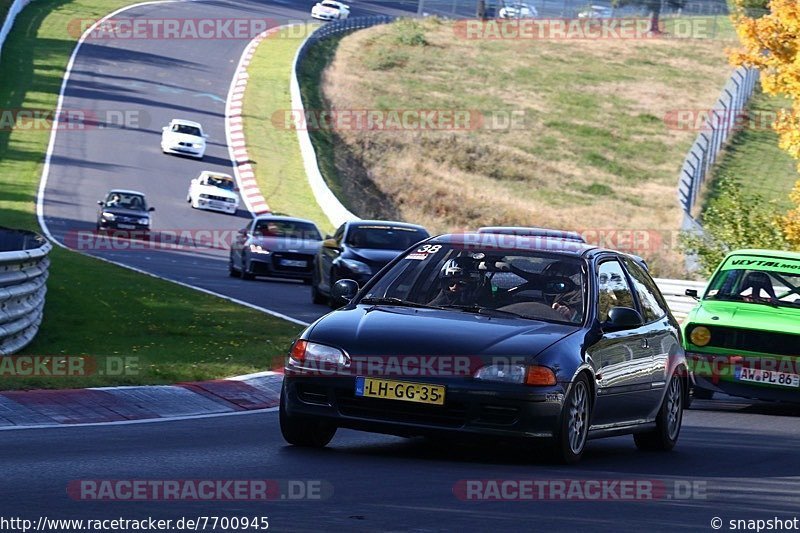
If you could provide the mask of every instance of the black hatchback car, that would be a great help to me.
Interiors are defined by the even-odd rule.
[[[310,284],[312,261],[322,242],[321,233],[312,221],[286,216],[267,215],[256,218],[237,233],[231,245],[229,256],[229,272],[231,276],[251,280],[258,276],[299,279]]]
[[[120,189],[115,189],[108,192],[105,199],[97,202],[100,207],[97,217],[96,227],[98,231],[111,229],[145,231],[149,231],[151,224],[150,213],[156,209],[148,206],[144,194],[136,191]]]
[[[284,368],[285,375],[280,404],[280,426],[286,442],[302,446],[326,446],[339,427],[406,436],[476,436],[530,443],[551,442],[562,462],[575,463],[583,454],[587,439],[633,433],[636,445],[643,449],[670,450],[678,440],[687,393],[686,362],[677,323],[648,272],[630,256],[567,239],[481,234],[436,236],[408,250],[359,290],[355,280],[338,280],[332,293],[350,302],[311,325],[294,342]]]
[[[332,308],[339,307],[347,302],[330,296],[331,289],[338,279],[352,279],[363,285],[382,268],[404,251],[415,244],[430,237],[428,231],[422,226],[399,222],[360,220],[347,222],[341,225],[333,236],[327,236],[314,260],[312,287],[312,302],[319,304],[329,303]]]

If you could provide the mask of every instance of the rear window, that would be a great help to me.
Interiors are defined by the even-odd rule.
[[[391,250],[402,251],[423,240],[429,237],[428,233],[414,228],[410,228],[390,226],[356,226],[349,229],[345,243],[355,248]]]

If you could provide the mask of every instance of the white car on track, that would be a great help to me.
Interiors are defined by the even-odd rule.
[[[161,148],[164,153],[180,154],[202,159],[206,149],[206,142],[207,136],[203,131],[202,127],[199,123],[191,121],[179,119],[173,119],[169,124],[162,129]]]
[[[191,180],[187,198],[192,208],[220,211],[230,214],[235,214],[239,206],[239,197],[237,193],[238,189],[233,178],[229,175],[210,171],[204,171],[198,177]]]
[[[499,11],[498,16],[502,19],[520,19],[533,18],[538,16],[538,12],[534,6],[520,2],[506,2],[503,7]]]
[[[340,20],[348,18],[350,11],[350,6],[334,0],[322,0],[314,5],[311,11],[312,18],[323,20]]]

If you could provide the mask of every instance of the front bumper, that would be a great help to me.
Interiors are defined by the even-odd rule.
[[[402,381],[418,381],[424,383],[446,385],[445,405],[430,405],[379,398],[355,397],[355,376],[315,377],[287,375],[284,380],[284,407],[290,416],[312,417],[330,422],[338,427],[403,436],[437,436],[456,435],[498,438],[513,440],[547,440],[555,437],[563,408],[564,390],[560,385],[552,387],[522,388],[505,384],[480,382],[464,379],[459,380],[390,378]]]
[[[705,390],[727,394],[733,396],[772,401],[780,401],[800,403],[800,387],[794,387],[738,380],[737,375],[737,368],[744,365],[787,373],[797,373],[800,368],[800,357],[793,361],[787,358],[777,358],[766,355],[750,355],[746,356],[722,354],[718,355],[703,353],[687,353],[687,362],[691,371],[693,386]]]
[[[256,276],[309,280],[312,279],[312,265],[313,257],[309,256],[303,259],[293,258],[293,259],[306,261],[306,267],[286,267],[279,264],[283,258],[279,253],[272,253],[268,255],[262,254],[249,253],[249,257],[250,273]]]
[[[150,230],[150,225],[144,225],[136,223],[127,222],[111,221],[104,219],[100,219],[98,222],[98,228],[101,230],[113,230],[146,232]]]
[[[315,19],[329,21],[333,20],[337,20],[340,16],[338,14],[334,14],[316,13],[312,12],[311,17]]]
[[[235,214],[238,209],[238,203],[222,202],[216,200],[197,198],[195,204],[198,209],[209,210],[227,213],[228,214]]]
[[[203,147],[188,147],[175,144],[162,144],[162,151],[172,154],[185,155],[201,158],[204,156],[205,148]]]

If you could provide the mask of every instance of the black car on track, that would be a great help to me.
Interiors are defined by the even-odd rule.
[[[321,233],[314,223],[307,220],[285,216],[265,215],[256,218],[237,233],[231,245],[229,256],[229,272],[231,276],[251,280],[258,276],[299,279],[310,284],[312,262],[322,242]]]
[[[486,437],[528,444],[546,442],[554,443],[559,459],[570,464],[580,459],[587,439],[632,433],[639,449],[670,450],[678,440],[687,393],[687,374],[679,327],[649,273],[628,255],[567,239],[518,237],[501,240],[498,235],[476,233],[433,237],[408,250],[360,289],[354,280],[340,279],[332,292],[350,303],[313,323],[296,339],[287,358],[280,407],[280,425],[285,440],[294,445],[324,447],[340,427],[405,436],[452,437]]]
[[[150,213],[156,209],[148,206],[144,194],[136,191],[121,189],[114,189],[109,191],[104,199],[97,202],[100,207],[97,217],[96,225],[97,231],[112,230],[118,230],[149,231],[151,226],[151,218]]]
[[[363,285],[382,268],[408,248],[430,236],[424,227],[412,224],[390,221],[360,220],[346,222],[339,227],[333,236],[327,236],[313,262],[312,301],[318,304],[329,303],[333,309],[347,303],[338,298],[331,297],[331,289],[338,279],[352,279]]]

